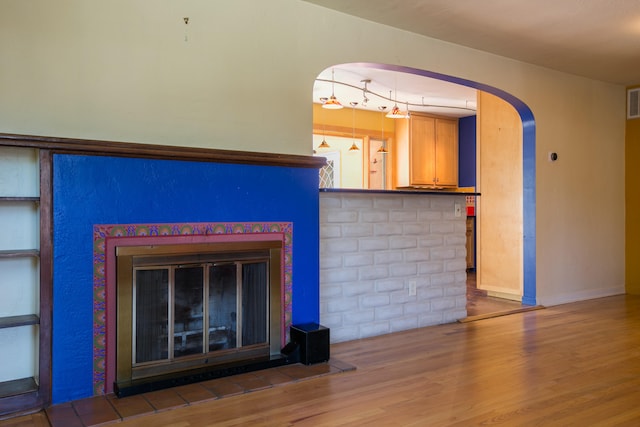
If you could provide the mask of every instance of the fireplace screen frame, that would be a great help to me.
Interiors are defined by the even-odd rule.
[[[268,358],[280,353],[281,337],[281,298],[282,294],[281,263],[282,241],[278,240],[256,241],[199,243],[186,243],[159,245],[116,246],[117,279],[116,302],[117,329],[116,334],[116,384],[123,384],[160,376],[186,372],[197,369],[221,366]],[[225,262],[232,260],[242,262],[260,259],[267,261],[268,287],[268,311],[269,315],[267,323],[268,333],[266,345],[252,345],[231,349],[221,350],[176,358],[170,358],[160,362],[136,364],[133,359],[134,349],[133,337],[134,313],[134,266],[151,265],[160,261],[165,264],[181,264],[185,262],[193,264],[205,264],[212,261]]]

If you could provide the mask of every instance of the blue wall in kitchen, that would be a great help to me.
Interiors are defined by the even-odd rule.
[[[475,187],[476,183],[476,122],[477,117],[475,116],[464,117],[459,119],[459,179],[459,187]]]

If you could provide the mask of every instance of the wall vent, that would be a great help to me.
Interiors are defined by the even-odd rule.
[[[640,118],[640,88],[636,88],[634,89],[629,89],[627,92],[627,96],[628,100],[627,105],[627,119]]]

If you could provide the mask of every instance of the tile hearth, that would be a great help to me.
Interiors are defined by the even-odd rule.
[[[193,384],[121,398],[111,394],[83,399],[52,406],[46,410],[51,427],[86,427],[120,422],[125,419],[191,405],[206,401],[219,399],[328,375],[355,370],[355,366],[332,358],[329,362],[312,365],[294,364],[211,380]]]

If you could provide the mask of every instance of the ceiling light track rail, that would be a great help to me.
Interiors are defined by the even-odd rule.
[[[364,81],[364,87],[362,87],[339,81],[323,79],[319,78],[315,81],[340,85],[363,91],[364,98],[368,100],[365,94],[370,94],[384,100],[395,103],[399,102],[400,104],[415,107],[423,107],[446,108],[460,110],[471,111],[475,112],[475,109],[467,107],[456,106],[424,103],[424,97],[422,103],[416,103],[405,101],[398,101],[390,96],[386,96],[372,91],[366,85],[371,81]]]

